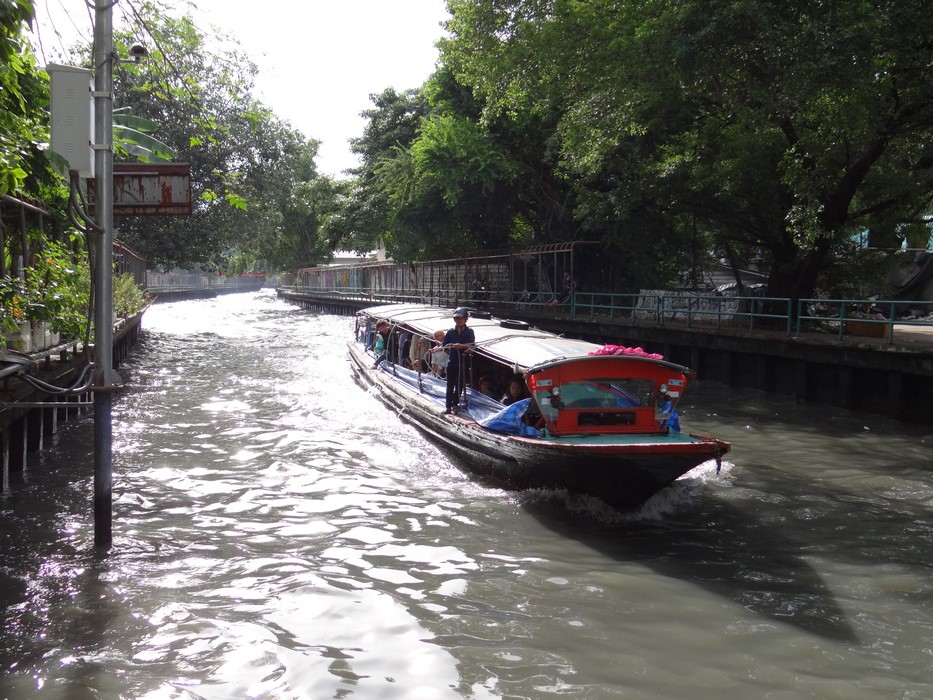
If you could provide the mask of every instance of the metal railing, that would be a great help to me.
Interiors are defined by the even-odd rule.
[[[571,316],[588,315],[592,318],[599,314],[607,315],[611,318],[618,316],[628,316],[633,324],[640,320],[652,320],[659,326],[671,321],[684,322],[690,327],[697,323],[711,322],[717,328],[727,325],[732,327],[747,326],[749,330],[753,330],[764,321],[779,321],[790,335],[792,323],[790,314],[792,307],[791,300],[784,298],[748,296],[704,295],[692,293],[644,293],[636,294],[590,293],[580,292],[573,295],[571,306]]]
[[[847,335],[882,338],[887,337],[888,344],[894,344],[894,326],[912,326],[933,328],[933,301],[918,300],[905,301],[867,302],[863,300],[839,299],[800,299],[797,308],[796,335],[801,336],[806,330],[831,331],[837,334],[841,340]],[[922,309],[926,312],[920,316],[897,315],[898,308],[907,306],[912,309]]]
[[[270,283],[274,283],[275,279],[269,280],[265,275],[257,274],[231,275],[222,275],[215,273],[181,272],[161,273],[151,270],[147,272],[146,285],[147,291],[156,293],[161,292],[173,292],[203,290],[238,290],[249,291],[258,289]]]
[[[317,289],[300,285],[285,286],[280,284],[279,290],[313,294],[317,297],[338,300],[366,302],[372,305],[395,303],[423,304],[441,307],[451,307],[462,306],[478,309],[486,307],[509,308],[521,311],[531,309],[546,309],[552,305],[547,302],[553,295],[510,294],[506,292],[488,292],[480,296],[472,292],[428,290],[419,291],[405,288],[355,289],[348,288],[326,289]],[[561,305],[564,309],[569,307],[570,303]]]
[[[881,303],[867,302],[863,299],[799,299],[795,307],[792,299],[773,297],[712,295],[671,292],[654,294],[601,294],[576,293],[573,299],[570,316],[588,315],[592,318],[598,315],[629,317],[633,324],[639,321],[650,321],[662,326],[667,322],[685,322],[688,328],[698,323],[717,327],[728,326],[732,328],[747,327],[750,332],[764,326],[770,328],[782,327],[788,336],[800,337],[807,333],[835,333],[841,340],[848,336],[886,338],[889,345],[894,343],[894,325],[933,328],[933,301],[888,301]],[[898,315],[898,310],[906,308],[922,311],[919,315]]]
[[[551,295],[518,295],[490,290],[480,299],[469,293],[436,291],[424,292],[408,289],[341,289],[321,290],[300,286],[281,288],[310,293],[318,297],[359,301],[372,305],[397,302],[448,306],[488,307],[518,312],[538,312],[551,310],[568,313],[572,319],[606,317],[636,323],[684,324],[688,327],[730,328],[752,331],[764,329],[776,330],[792,338],[814,333],[837,334],[842,341],[848,336],[886,338],[889,345],[894,343],[894,325],[933,328],[933,301],[894,301],[874,303],[856,299],[801,299],[795,304],[790,298],[709,294],[675,291],[624,293],[575,292],[568,302],[554,305]],[[916,312],[909,316],[897,311],[911,308]]]

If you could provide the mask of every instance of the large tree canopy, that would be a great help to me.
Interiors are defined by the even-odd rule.
[[[930,209],[933,186],[932,16],[922,0],[844,3],[716,1],[658,2],[651,0],[449,0],[451,37],[442,43],[442,60],[485,101],[485,120],[529,113],[558,116],[552,163],[579,188],[577,218],[588,231],[626,238],[651,228],[710,237],[718,254],[738,261],[758,257],[771,268],[771,293],[794,297],[811,293],[822,270],[855,232],[911,222]]]
[[[188,18],[175,18],[156,0],[134,2],[131,24],[116,31],[117,52],[139,39],[150,47],[148,62],[117,64],[116,103],[160,125],[155,135],[191,164],[197,212],[191,218],[119,220],[117,233],[156,263],[251,264],[297,267],[324,260],[336,245],[366,252],[381,240],[396,259],[409,260],[519,244],[598,240],[630,285],[668,284],[702,258],[728,260],[735,268],[756,262],[770,271],[773,296],[809,296],[829,268],[844,259],[854,236],[868,232],[873,241],[892,247],[917,232],[922,245],[933,203],[933,21],[923,0],[867,0],[853,3],[767,2],[756,0],[448,0],[450,16],[437,70],[419,89],[375,94],[364,133],[352,144],[362,163],[350,181],[333,181],[315,172],[317,144],[275,117],[252,93],[256,70],[236,42],[202,35]],[[48,90],[20,36],[33,8],[29,0],[4,2],[0,46],[2,88],[0,187],[21,187],[47,167],[34,162],[45,124],[29,105],[44,105]]]
[[[138,23],[118,32],[116,41],[122,48],[143,35],[152,46],[149,57],[144,63],[121,63],[114,82],[119,103],[160,125],[158,136],[176,151],[178,160],[191,163],[194,215],[185,218],[120,220],[118,234],[156,264],[194,264],[222,269],[233,254],[242,266],[244,260],[261,261],[274,268],[309,265],[329,258],[331,245],[319,235],[322,212],[336,203],[336,193],[314,166],[318,145],[284,123],[253,96],[256,67],[231,38],[203,36],[188,17],[174,18],[152,3],[144,3],[134,13]],[[311,192],[316,201],[307,202]]]
[[[568,188],[545,162],[550,128],[537,116],[528,114],[487,122],[483,117],[483,103],[447,69],[441,68],[418,90],[399,95],[390,90],[372,98],[377,108],[364,113],[369,122],[364,137],[353,142],[363,161],[353,202],[363,204],[380,218],[355,219],[370,232],[368,239],[381,238],[395,259],[408,260],[457,255],[469,250],[487,250],[522,244],[573,239],[576,228],[567,205]]]

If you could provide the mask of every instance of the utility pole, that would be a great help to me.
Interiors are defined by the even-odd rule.
[[[95,545],[100,548],[109,548],[112,543],[112,437],[113,271],[112,267],[113,229],[113,73],[112,0],[96,0],[93,56],[95,75],[94,92],[95,118],[95,136],[96,222],[99,228],[95,249],[94,372],[94,503]]]

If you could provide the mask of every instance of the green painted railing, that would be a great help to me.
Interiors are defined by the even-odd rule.
[[[747,326],[751,331],[767,319],[773,328],[775,320],[786,326],[787,334],[791,333],[791,300],[783,298],[684,294],[674,292],[667,294],[574,293],[571,308],[571,315],[595,317],[600,314],[607,315],[611,318],[628,316],[632,322],[652,320],[659,325],[672,321],[684,321],[690,328],[695,322],[714,323],[717,329],[726,324],[732,327]]]
[[[366,301],[372,305],[395,302],[428,304],[439,306],[490,306],[498,309],[539,312],[553,310],[559,313],[568,313],[573,318],[590,318],[605,317],[636,323],[653,323],[660,326],[673,323],[684,323],[688,326],[757,330],[764,328],[781,330],[790,338],[812,333],[832,333],[844,340],[847,336],[886,338],[889,344],[894,343],[894,325],[933,328],[933,301],[905,301],[874,303],[856,299],[801,299],[796,304],[788,298],[748,296],[727,296],[716,294],[696,294],[688,292],[626,293],[576,292],[567,303],[556,305],[539,299],[511,298],[493,291],[481,301],[454,292],[401,289],[355,290],[347,289],[321,290],[298,286],[289,289],[333,298]],[[902,313],[907,308],[914,310],[912,316]]]
[[[838,334],[840,339],[847,335],[887,338],[889,345],[894,343],[894,326],[912,326],[933,328],[933,301],[867,302],[863,300],[839,299],[800,299],[797,309],[796,335],[800,335],[809,330],[830,330]],[[898,314],[898,308],[906,307],[916,311],[914,315]]]

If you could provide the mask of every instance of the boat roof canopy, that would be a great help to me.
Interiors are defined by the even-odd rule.
[[[477,351],[521,371],[569,361],[576,361],[590,357],[603,359],[608,356],[590,356],[594,352],[603,346],[590,342],[567,338],[529,326],[525,323],[489,317],[488,313],[481,312],[477,317],[472,309],[468,324],[474,331]],[[452,309],[423,305],[401,304],[390,304],[363,308],[358,315],[379,319],[384,318],[394,325],[404,326],[424,336],[430,337],[438,330],[446,331],[453,326]],[[620,361],[645,362],[664,365],[688,374],[690,369],[662,360],[637,356],[611,356]]]

